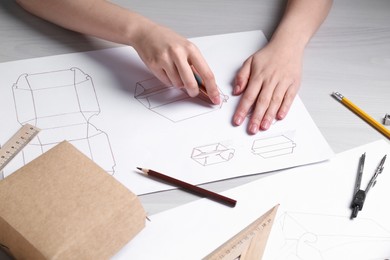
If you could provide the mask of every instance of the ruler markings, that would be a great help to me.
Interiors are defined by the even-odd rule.
[[[0,148],[0,171],[27,145],[35,136],[39,133],[40,129],[36,127],[29,124],[25,124]]]
[[[236,259],[244,254],[245,256],[245,251],[250,247],[250,243],[253,243],[252,239],[256,236],[260,233],[265,232],[260,238],[265,241],[268,239],[269,232],[272,226],[277,211],[278,205],[277,205],[260,217],[253,222],[219,247],[210,254],[203,259],[206,260],[217,260],[215,259],[228,260]],[[258,250],[264,250],[261,247],[261,241],[255,241],[255,247],[259,247]]]

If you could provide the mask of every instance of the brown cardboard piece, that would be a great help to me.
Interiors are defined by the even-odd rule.
[[[0,243],[17,259],[107,259],[114,254],[135,236],[139,233],[145,224],[146,215],[138,197],[69,143],[64,141],[28,164],[18,170],[0,182]]]

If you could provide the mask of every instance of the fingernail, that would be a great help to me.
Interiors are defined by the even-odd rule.
[[[217,105],[220,104],[221,100],[220,101],[220,97],[218,94],[217,96],[211,97],[210,98],[213,104]]]
[[[236,116],[234,119],[235,126],[236,124],[237,126],[241,125],[243,121],[243,117],[240,116]]]
[[[250,133],[255,134],[258,132],[259,128],[257,124],[251,124],[249,128]]]
[[[284,118],[285,118],[286,114],[283,112],[279,112],[277,115],[277,119],[280,120]]]
[[[266,119],[262,121],[261,124],[261,129],[265,130],[269,129],[270,125],[270,121],[267,119]]]
[[[238,94],[240,90],[240,86],[238,85],[236,85],[233,90],[233,94],[237,95]]]

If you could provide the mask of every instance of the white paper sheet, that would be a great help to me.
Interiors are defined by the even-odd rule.
[[[390,145],[380,140],[337,155],[327,162],[287,170],[222,193],[237,200],[237,207],[230,208],[206,199],[202,199],[149,217],[151,220],[143,231],[112,259],[170,259],[201,259],[274,206],[280,204],[277,217],[272,228],[263,259],[268,260],[296,259],[305,260],[320,260],[350,259],[359,260],[388,259],[390,255],[390,208],[388,202],[390,195],[390,161],[386,160],[383,172],[378,177],[376,186],[371,189],[367,196],[363,209],[354,220],[350,220],[351,211],[350,207],[353,195],[359,159],[362,153],[367,152],[361,188],[364,189],[383,156],[387,154],[388,160],[390,155]]]
[[[16,61],[0,64],[0,95],[1,99],[0,106],[0,144],[4,144],[23,123],[33,124],[42,129],[37,138],[23,150],[23,154],[14,160],[5,170],[5,176],[64,139],[68,140],[136,194],[142,194],[172,188],[136,173],[136,167],[149,168],[194,184],[204,183],[223,179],[269,171],[322,161],[331,157],[332,152],[310,117],[298,96],[286,119],[274,123],[270,130],[251,136],[246,133],[246,122],[240,127],[232,127],[231,120],[239,98],[232,95],[232,84],[235,74],[245,59],[267,42],[261,31],[248,32],[211,36],[192,39],[204,55],[214,73],[225,102],[217,106],[212,106],[197,98],[191,99],[178,89],[163,87],[149,72],[131,47],[125,47]]]

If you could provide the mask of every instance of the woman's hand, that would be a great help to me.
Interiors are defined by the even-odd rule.
[[[194,72],[198,74],[206,88],[209,97],[214,104],[220,104],[220,94],[217,87],[214,76],[211,70],[197,47],[193,43],[167,28],[153,23],[150,23],[143,26],[147,26],[139,35],[133,45],[136,50],[143,61],[156,77],[165,84],[186,89],[189,96],[193,97],[199,94],[199,87],[194,75]]]
[[[265,47],[254,54],[246,60],[236,77],[236,85],[232,93],[238,95],[243,94],[233,117],[233,123],[236,125],[241,125],[248,114],[251,113],[248,128],[249,134],[255,134],[260,130],[267,130],[274,119],[280,120],[286,116],[297,93],[301,82],[301,77],[303,53],[307,44],[315,32],[326,17],[332,5],[332,0],[288,0],[284,14],[269,43]]]
[[[302,62],[303,50],[299,51],[282,45],[279,46],[271,42],[266,46],[258,51],[247,59],[237,74],[235,80],[235,86],[233,92],[236,96],[242,94],[242,96],[233,118],[234,125],[241,125],[246,117],[250,115],[248,130],[249,134],[255,134],[260,130],[268,130],[274,119],[281,120],[286,116],[300,86],[301,78]]]

